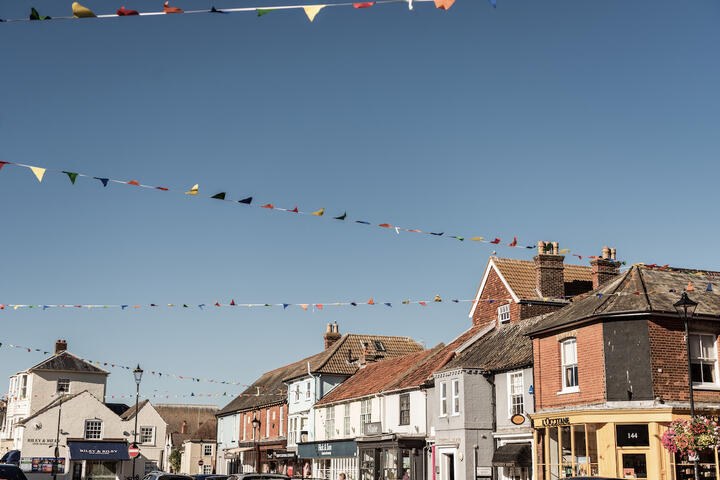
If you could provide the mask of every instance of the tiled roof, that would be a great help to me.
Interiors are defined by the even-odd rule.
[[[108,372],[66,351],[64,351],[58,354],[55,354],[27,370],[30,371],[40,370],[44,371],[75,371],[87,373],[95,373],[108,375]]]
[[[155,404],[155,409],[167,425],[167,434],[171,435],[172,444],[176,447],[182,444],[183,441],[189,438],[194,438],[197,432],[202,429],[205,424],[209,423],[215,425],[216,420],[215,416],[218,410],[218,406],[212,405],[168,404]],[[183,422],[186,422],[186,433],[182,433]]]
[[[548,319],[551,315],[538,316],[502,325],[489,331],[478,339],[471,345],[458,354],[441,369],[444,371],[463,368],[480,369],[486,371],[501,371],[524,367],[532,364],[532,343],[527,334],[544,319]]]
[[[689,293],[690,298],[699,303],[695,313],[696,317],[712,317],[715,321],[720,314],[720,272],[701,272],[685,269],[663,270],[646,268],[641,266],[633,266],[623,274],[575,300],[570,305],[564,308],[533,329],[532,334],[599,317],[651,312],[677,314],[673,304],[679,300],[682,292],[690,281],[693,285],[694,291]],[[709,283],[713,291],[706,291]]]
[[[536,288],[536,270],[534,261],[523,260],[494,257],[490,257],[517,297],[529,299],[541,299]],[[592,288],[592,272],[591,267],[569,264],[564,264],[565,295],[571,296],[588,291]]]
[[[330,392],[315,405],[324,405],[381,392],[404,376],[412,369],[425,362],[439,352],[445,346],[441,344],[432,349],[417,352],[400,357],[371,363],[361,369],[351,377]]]
[[[134,417],[136,410],[135,405],[131,405],[133,406],[131,407],[126,410],[121,414],[120,413],[120,418],[124,420],[127,420]],[[142,409],[149,401],[148,399],[141,401],[138,403],[138,407],[137,409],[138,411]],[[108,404],[105,405],[109,408]]]

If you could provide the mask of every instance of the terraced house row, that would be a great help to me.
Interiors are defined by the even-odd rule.
[[[664,451],[660,438],[672,420],[689,416],[688,363],[692,369],[692,383],[699,414],[720,416],[717,337],[720,332],[720,274],[704,271],[633,266],[621,273],[614,249],[606,247],[588,266],[566,264],[557,243],[540,242],[533,261],[490,257],[482,275],[467,329],[446,343],[425,349],[409,338],[340,333],[337,324],[327,325],[322,352],[262,375],[247,392],[269,385],[283,394],[271,401],[261,397],[237,398],[218,413],[218,473],[257,471],[286,473],[296,477],[337,479],[342,472],[350,480],[387,480],[554,479],[578,475],[660,479],[692,479],[692,465],[687,459]],[[700,304],[690,322],[690,359],[685,353],[684,324],[673,305],[689,286],[692,299]],[[717,452],[708,449],[700,458],[701,478],[719,478]]]

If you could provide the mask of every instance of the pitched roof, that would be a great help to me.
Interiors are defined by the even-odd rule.
[[[46,359],[27,370],[28,372],[35,371],[68,371],[90,373],[94,373],[107,375],[110,373],[66,351],[63,351]]]
[[[302,374],[307,368],[307,362],[325,353],[323,352],[296,362],[265,373],[251,384],[246,390],[231,401],[216,414],[221,415],[228,413],[254,409],[285,402],[287,398],[287,389],[283,381],[285,377],[290,376],[295,377]]]
[[[122,403],[107,403],[106,401],[105,405],[119,416],[120,416],[128,410],[131,408],[127,405]]]
[[[424,350],[422,346],[409,337],[354,334],[345,334],[327,350],[310,358],[310,369],[312,373],[344,375],[353,375],[358,369],[356,362],[348,362],[348,358],[357,359],[366,350],[367,354],[379,358],[393,358]],[[299,371],[285,377],[285,381],[306,375],[306,371]]]
[[[552,315],[538,316],[501,325],[489,331],[459,353],[440,370],[444,371],[465,368],[481,369],[488,372],[509,370],[528,366],[532,364],[532,342],[527,335],[529,331],[545,319]]]
[[[133,418],[135,414],[136,410],[136,408],[134,404],[133,406],[127,409],[123,412],[120,415],[121,419],[126,420]],[[138,404],[138,408],[137,409],[138,411],[142,409],[145,405],[145,404],[149,403],[149,400],[145,399],[147,400],[140,401]],[[108,406],[108,404],[105,405]]]
[[[84,391],[74,394],[63,395],[55,398],[49,403],[45,406],[31,415],[25,418],[18,423],[22,425],[26,425],[29,421],[50,410],[56,406],[63,404],[69,401],[82,394],[88,392],[85,389]]]
[[[177,447],[185,440],[189,438],[193,438],[196,433],[201,430],[206,423],[215,424],[216,420],[215,416],[218,410],[218,406],[212,405],[178,404],[155,404],[154,408],[167,424],[167,434],[170,435],[173,446]],[[183,422],[186,422],[186,433],[182,433]]]
[[[543,300],[536,288],[536,270],[534,261],[494,257],[490,258],[518,298]],[[591,267],[571,264],[564,264],[565,296],[571,296],[591,290],[592,286],[592,272]]]
[[[624,273],[594,290],[575,299],[570,306],[564,308],[533,329],[532,334],[596,318],[637,313],[661,313],[677,315],[673,304],[679,300],[682,292],[691,282],[695,291],[689,294],[692,300],[699,302],[695,315],[699,317],[713,317],[716,321],[720,311],[720,272],[705,272],[687,269],[662,270],[640,266],[633,266]],[[710,284],[712,291],[705,291]]]
[[[188,441],[201,441],[216,440],[217,436],[217,417],[212,417],[214,418],[203,423],[193,434],[176,434],[176,439],[181,443]]]

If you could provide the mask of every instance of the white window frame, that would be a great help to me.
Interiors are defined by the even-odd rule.
[[[459,415],[461,410],[460,403],[460,383],[459,379],[454,379],[451,383],[452,405],[452,415],[455,416]]]
[[[266,410],[266,430],[265,437],[268,438],[269,438],[270,434],[270,409]]]
[[[448,415],[447,394],[447,382],[441,382],[439,390],[440,410],[440,417],[445,417]]]
[[[325,434],[326,440],[332,439],[334,438],[335,422],[335,406],[330,406],[325,408],[325,425],[324,423],[325,430]]]
[[[345,403],[344,406],[344,416],[343,433],[344,437],[349,437],[351,434],[351,424],[350,407],[350,403]]]
[[[524,387],[524,376],[523,371],[517,371],[507,373],[508,409],[508,418],[510,418],[516,414],[514,398],[519,397],[521,401],[521,411],[516,412],[525,416]],[[519,393],[512,388],[515,386],[515,379],[519,379]]]
[[[284,415],[283,417],[284,411],[284,405],[281,405],[279,409],[279,437],[283,437],[284,435]]]
[[[139,442],[140,443],[146,445],[155,445],[155,427],[153,426],[141,426],[140,425],[138,434]],[[151,431],[151,440],[148,442],[144,442],[143,439],[143,429],[150,429]]]
[[[204,444],[203,447],[203,456],[212,456],[212,445],[210,444]],[[208,447],[210,451],[208,454]]]
[[[311,383],[312,382],[308,381],[306,383],[307,390],[306,391],[306,399],[310,399],[311,397]]]
[[[101,440],[103,437],[103,421],[99,419],[86,419],[84,423],[84,434],[83,438],[87,440]],[[98,435],[97,437],[93,436],[92,437],[88,436],[88,423],[99,424],[100,427]]]
[[[697,382],[693,381],[693,387],[712,387],[716,388],[720,386],[718,374],[717,336],[713,334],[695,332],[691,332],[689,335],[691,364],[696,363],[713,365],[714,382]],[[702,357],[702,338],[709,338],[712,343],[712,352],[711,356],[706,358]],[[700,342],[697,347],[693,347],[694,342],[696,341]],[[698,355],[693,355],[693,349],[697,349]]]
[[[361,399],[360,425],[362,434],[364,435],[365,428],[364,425],[372,422],[372,398]]]
[[[411,397],[410,393],[406,393],[398,395],[398,426],[406,426],[410,425],[411,413]],[[404,413],[403,404],[403,399],[407,399],[407,422],[403,424],[403,411]]]
[[[202,467],[202,474],[207,475],[212,474],[212,465],[210,464],[204,464]]]
[[[577,339],[573,337],[571,338],[567,338],[560,342],[561,374],[562,390],[558,393],[570,393],[579,392],[579,375],[578,358]],[[567,367],[574,366],[577,373],[575,378],[577,385],[567,386],[568,379],[566,371]],[[566,359],[566,345],[570,345],[574,345],[574,363],[569,363],[570,360]]]
[[[63,394],[69,394],[70,392],[71,384],[71,380],[68,378],[58,378],[56,386],[56,393],[58,394],[62,393]],[[66,383],[66,388],[62,390],[61,389],[61,385],[65,385]]]
[[[502,305],[497,308],[497,318],[499,323],[506,323],[510,321],[510,304],[508,303],[503,305]]]

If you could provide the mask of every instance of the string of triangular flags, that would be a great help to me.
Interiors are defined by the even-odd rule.
[[[414,3],[420,3],[433,2],[438,9],[447,10],[454,4],[455,0],[379,0],[359,2],[350,2],[308,5],[287,5],[252,7],[245,7],[218,9],[213,6],[209,9],[187,10],[169,4],[169,0],[164,2],[162,11],[155,11],[141,12],[136,10],[128,9],[123,6],[115,11],[115,13],[97,14],[91,9],[76,1],[71,4],[72,16],[52,16],[42,15],[32,6],[28,18],[0,19],[0,22],[14,22],[44,20],[68,20],[86,18],[103,19],[136,16],[154,16],[172,14],[207,14],[256,13],[260,17],[274,11],[302,9],[310,22],[313,22],[318,13],[322,10],[329,7],[352,7],[356,9],[364,9],[379,5],[398,3],[407,4],[410,11],[414,9]],[[488,0],[492,6],[496,8],[496,0]]]
[[[392,231],[398,234],[405,232],[427,235],[431,237],[451,239],[462,242],[467,241],[512,248],[535,249],[538,244],[521,246],[515,236],[511,242],[503,241],[500,237],[469,236],[451,235],[441,231],[428,231],[385,223],[380,223],[350,218],[346,210],[338,216],[325,216],[326,210],[324,206],[318,210],[302,211],[297,205],[292,209],[279,207],[270,202],[256,202],[251,195],[237,200],[232,200],[228,197],[227,192],[218,192],[211,195],[200,195],[200,189],[198,184],[193,185],[190,189],[171,189],[167,187],[142,184],[136,180],[120,180],[64,170],[57,170],[7,161],[0,161],[0,169],[5,165],[11,165],[26,168],[32,172],[39,182],[42,182],[46,172],[58,173],[67,177],[73,186],[78,177],[86,178],[100,182],[104,188],[111,184],[127,185],[165,192],[179,193],[190,197],[213,199],[257,208],[313,217],[330,219],[334,221],[377,227]],[[601,257],[587,255],[571,254],[580,260],[584,258],[596,259]],[[572,252],[568,249],[560,249],[559,254],[568,254]],[[554,247],[548,242],[544,248],[549,252]],[[618,264],[625,264],[621,260]]]
[[[207,304],[198,304],[178,303],[158,304],[154,303],[146,304],[109,304],[105,305],[97,304],[0,304],[0,310],[14,310],[32,308],[44,310],[57,308],[98,309],[120,308],[122,310],[135,310],[143,308],[156,308],[160,307],[173,308],[197,308],[201,310],[208,308],[220,308],[243,307],[249,308],[258,307],[282,307],[283,311],[291,307],[298,307],[305,311],[321,311],[327,307],[355,307],[367,305],[373,306],[382,305],[389,307],[396,305],[419,305],[425,307],[431,304],[435,305],[443,302],[441,296],[437,295],[429,300],[403,300],[399,302],[383,301],[377,301],[372,297],[366,301],[352,301],[317,303],[237,303],[234,299],[227,303],[218,302]],[[448,302],[457,303],[467,303],[476,301],[472,299],[453,299]],[[482,300],[493,302],[498,300]]]
[[[275,393],[260,393],[256,394],[244,393],[236,393],[220,392],[208,393],[192,392],[188,394],[179,394],[159,393],[145,394],[141,393],[137,396],[141,399],[158,399],[179,398],[202,397],[229,397],[233,398],[238,397],[286,397],[287,391]],[[0,394],[0,399],[7,401],[11,399],[16,400],[22,400],[30,398],[31,396],[5,393],[7,394]],[[135,399],[136,393],[127,394],[107,395],[103,396],[105,400],[118,399]],[[68,395],[55,394],[43,395],[33,394],[33,398],[51,399]]]
[[[204,377],[196,377],[184,375],[180,375],[153,370],[145,369],[144,373],[159,377],[186,381],[210,383],[238,386],[246,388],[250,387],[257,388],[257,394],[269,391],[270,387],[259,385],[252,385],[240,382],[213,379]],[[135,367],[108,361],[100,361],[84,358],[74,354],[70,354],[79,359],[99,367],[105,367],[132,371]],[[46,355],[50,355],[54,353],[44,349],[8,343],[4,343],[0,342],[0,347],[11,348],[31,353],[36,352]]]

